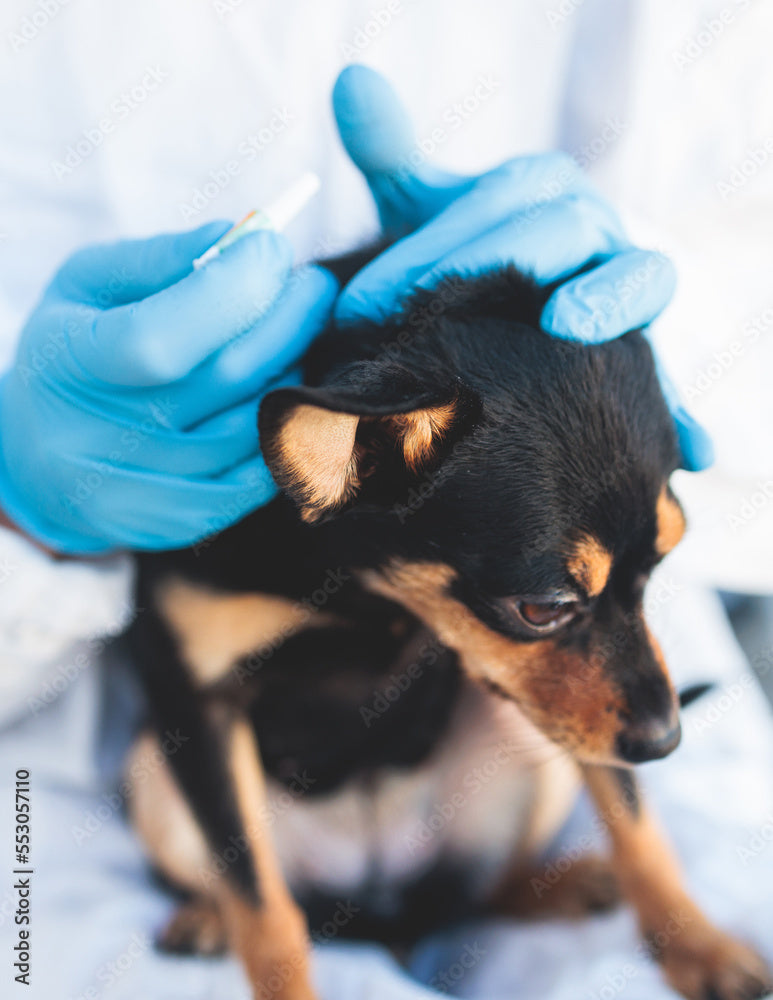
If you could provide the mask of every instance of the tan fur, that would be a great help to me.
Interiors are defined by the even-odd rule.
[[[293,410],[279,432],[278,452],[289,476],[301,485],[307,504],[303,514],[305,520],[314,520],[320,510],[335,508],[346,502],[359,486],[355,448],[355,440],[359,416],[333,412],[318,407],[302,404]]]
[[[182,888],[197,892],[201,890],[200,872],[205,869],[209,858],[209,851],[204,837],[172,774],[157,738],[147,732],[139,738],[130,752],[126,767],[131,792],[128,796],[129,813],[134,827],[145,844],[149,854],[157,866],[171,880]]]
[[[456,574],[443,564],[411,564],[394,561],[383,574],[368,571],[361,577],[366,587],[405,605],[431,628],[443,643],[457,652],[466,671],[474,679],[493,683],[513,698],[528,717],[548,737],[586,760],[609,761],[616,759],[615,740],[619,726],[618,712],[624,707],[619,694],[605,673],[603,656],[580,657],[562,650],[552,640],[530,643],[518,643],[488,628],[447,591]]]
[[[493,913],[525,919],[566,918],[575,919],[614,908],[620,903],[620,891],[615,871],[609,859],[589,854],[572,861],[569,867],[562,870],[560,879],[552,884],[545,881],[545,864],[540,868],[528,867],[522,858],[517,859],[516,865],[498,887],[487,903]]]
[[[656,552],[663,557],[674,548],[682,538],[686,529],[686,520],[681,507],[676,499],[670,493],[667,486],[664,486],[659,496],[656,507],[657,531],[655,546]]]
[[[130,797],[132,820],[154,863],[173,882],[200,895],[207,895],[216,904],[231,945],[244,964],[257,998],[262,996],[268,981],[278,984],[272,991],[277,1000],[313,1000],[314,995],[308,982],[308,948],[304,918],[288,892],[265,821],[265,782],[251,728],[242,720],[227,724],[227,750],[236,803],[257,875],[258,907],[244,899],[226,879],[214,874],[209,848],[153,735],[141,736],[130,755],[128,768],[135,776]],[[180,937],[187,934],[192,944],[203,929],[217,947],[219,922],[202,904],[192,913],[178,912],[161,938],[171,944],[180,944]],[[201,916],[207,917],[204,927],[196,926]]]
[[[567,567],[570,573],[590,597],[598,596],[603,590],[607,583],[613,560],[612,554],[602,546],[600,542],[592,535],[583,535],[573,546],[567,562]]]
[[[397,415],[390,420],[396,430],[398,438],[401,442],[406,463],[409,469],[414,472],[420,472],[434,457],[437,442],[443,438],[450,428],[457,410],[456,401],[442,406],[416,410],[406,414]]]
[[[238,809],[256,871],[260,902],[257,907],[247,901],[224,879],[217,881],[217,892],[232,946],[243,962],[256,999],[264,996],[267,988],[279,1000],[313,1000],[315,995],[310,985],[308,964],[309,948],[305,918],[291,897],[283,878],[265,820],[265,781],[253,733],[247,722],[240,719],[231,725],[228,751],[229,765]]]
[[[324,513],[342,506],[357,492],[361,484],[361,463],[368,450],[367,444],[358,441],[358,426],[386,428],[402,451],[408,468],[416,474],[434,458],[437,444],[448,431],[457,412],[457,402],[442,405],[419,409],[406,413],[376,418],[333,412],[307,404],[300,404],[293,409],[279,431],[275,446],[268,448],[268,454],[276,456],[271,462],[278,463],[283,479],[288,480],[301,498],[301,518],[308,522],[315,522]]]
[[[171,626],[181,645],[184,660],[200,684],[211,684],[223,678],[239,657],[286,640],[307,624],[312,616],[315,623],[327,622],[330,616],[315,615],[297,602],[267,594],[226,594],[176,579],[162,585],[158,594],[160,609]]]
[[[622,891],[636,909],[642,934],[648,939],[672,986],[690,1000],[702,1000],[709,995],[726,998],[760,995],[773,987],[769,971],[756,953],[715,927],[690,898],[683,885],[678,863],[651,814],[641,805],[638,811],[626,807],[620,786],[613,773],[607,768],[587,767],[584,771],[587,784],[612,841],[614,865]]]

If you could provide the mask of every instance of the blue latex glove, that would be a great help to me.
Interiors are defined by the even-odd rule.
[[[566,281],[552,294],[543,311],[541,325],[548,333],[564,338],[596,344],[648,324],[664,309],[674,292],[675,274],[671,262],[661,254],[632,247],[617,217],[569,156],[559,153],[518,157],[478,177],[462,177],[426,164],[418,153],[409,116],[385,78],[366,67],[355,65],[343,70],[333,90],[334,109],[343,144],[371,187],[386,234],[403,237],[358,274],[341,293],[334,313],[343,325],[360,319],[379,320],[394,312],[411,289],[432,287],[448,273],[476,274],[510,262],[545,284],[559,281],[593,260],[597,265],[580,276]],[[714,454],[708,433],[686,412],[674,387],[658,365],[665,397],[674,417],[685,468],[697,471],[711,464]]]
[[[20,529],[63,553],[98,553],[118,547],[165,549],[187,545],[234,522],[275,495],[275,486],[258,450],[255,408],[266,388],[292,366],[328,320],[338,288],[331,274],[316,267],[292,270],[292,251],[286,239],[269,231],[248,235],[196,272],[191,263],[229,227],[219,221],[187,233],[85,248],[69,259],[54,278],[23,331],[14,365],[0,383],[0,505]]]

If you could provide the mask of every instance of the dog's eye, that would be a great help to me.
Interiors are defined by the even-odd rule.
[[[547,633],[555,631],[565,625],[576,616],[578,608],[577,602],[572,601],[566,602],[523,600],[514,601],[515,612],[523,623],[532,631],[542,633]]]

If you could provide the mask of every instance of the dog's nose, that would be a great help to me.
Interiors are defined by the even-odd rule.
[[[681,739],[681,726],[678,719],[659,719],[651,718],[646,721],[635,723],[619,734],[617,740],[617,747],[620,757],[628,763],[636,764],[665,757],[677,747]]]

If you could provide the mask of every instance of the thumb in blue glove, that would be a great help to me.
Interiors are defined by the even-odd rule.
[[[512,263],[544,285],[563,281],[550,297],[541,317],[542,328],[556,336],[596,344],[650,324],[668,304],[675,288],[674,266],[662,254],[633,247],[626,238],[619,220],[569,156],[559,153],[517,157],[478,177],[464,177],[438,169],[417,156],[413,130],[407,112],[386,80],[365,66],[351,65],[340,74],[333,91],[333,106],[343,145],[364,175],[374,197],[386,234],[402,238],[356,275],[339,297],[334,313],[342,325],[362,319],[378,321],[395,312],[413,288],[432,288],[447,273],[476,274]],[[685,411],[674,388],[658,364],[665,395],[675,421],[685,468],[698,471],[714,460],[710,437]],[[570,277],[583,268],[589,268],[577,277]]]

